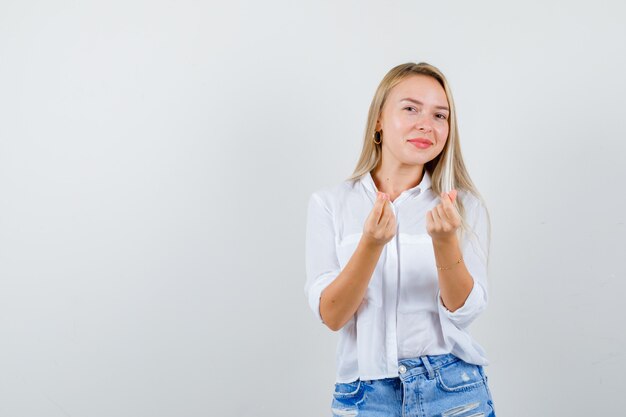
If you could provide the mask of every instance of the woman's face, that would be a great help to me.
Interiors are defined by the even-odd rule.
[[[430,76],[422,75],[411,75],[395,86],[390,92],[384,105],[376,127],[377,131],[382,130],[382,137],[383,159],[388,161],[391,157],[401,164],[412,165],[423,165],[432,160],[442,151],[447,139],[449,130],[449,109],[445,92],[439,82]],[[419,143],[421,138],[426,144]]]

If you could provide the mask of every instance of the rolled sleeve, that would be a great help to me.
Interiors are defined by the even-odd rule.
[[[467,219],[470,229],[467,233],[461,249],[466,267],[474,281],[473,287],[463,305],[453,312],[444,307],[439,290],[437,293],[437,301],[440,313],[458,327],[463,328],[468,326],[486,309],[488,300],[488,288],[487,279],[489,244],[489,224],[487,211],[482,203],[478,202],[468,209]]]
[[[321,295],[324,289],[339,275],[340,267],[335,248],[335,237],[333,217],[331,212],[321,199],[317,193],[313,193],[309,200],[307,215],[306,230],[305,256],[306,272],[305,294],[311,309],[319,321],[323,323],[319,308]]]
[[[463,305],[459,308],[453,311],[448,310],[443,303],[441,298],[440,291],[437,292],[438,303],[440,314],[444,315],[459,328],[467,327],[486,307],[486,292],[474,279],[474,285]]]

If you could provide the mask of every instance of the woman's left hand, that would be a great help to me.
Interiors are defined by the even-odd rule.
[[[457,190],[453,190],[449,193],[443,193],[440,195],[441,203],[426,213],[426,230],[433,240],[442,241],[448,241],[456,237],[456,231],[461,225],[461,216],[453,203],[457,195]]]

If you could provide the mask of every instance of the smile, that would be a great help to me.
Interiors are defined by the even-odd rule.
[[[430,147],[431,145],[432,147],[432,143],[423,141],[409,141],[412,145],[419,149],[425,149]]]

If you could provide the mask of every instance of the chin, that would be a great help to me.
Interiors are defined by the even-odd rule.
[[[423,165],[433,159],[430,155],[420,155],[416,157],[415,155],[411,155],[411,157],[404,158],[403,163],[409,165]]]

